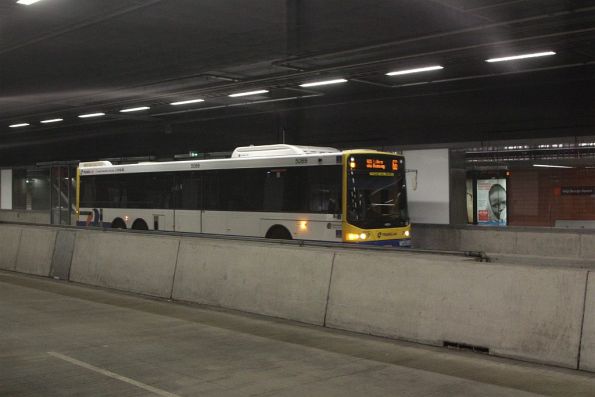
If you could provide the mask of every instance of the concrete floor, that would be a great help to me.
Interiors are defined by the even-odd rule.
[[[0,272],[0,396],[343,396],[539,396],[595,396],[595,374],[539,366],[476,354],[410,344],[242,314],[151,299],[45,279]]]

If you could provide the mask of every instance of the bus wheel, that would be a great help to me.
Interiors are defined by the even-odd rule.
[[[132,229],[135,230],[148,230],[148,227],[146,223],[143,219],[138,219],[136,220],[135,220],[132,226]]]
[[[115,219],[114,219],[111,225],[112,228],[115,229],[125,229],[127,228],[125,223],[121,218],[117,218]]]
[[[283,226],[277,225],[270,227],[265,237],[267,238],[274,239],[279,239],[289,240],[293,239],[288,229]]]

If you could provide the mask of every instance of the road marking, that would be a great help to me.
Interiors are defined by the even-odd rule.
[[[122,381],[148,391],[160,396],[167,397],[180,397],[180,396],[151,386],[126,377],[117,374],[112,372],[92,365],[78,360],[68,356],[55,352],[47,352],[50,356],[66,361],[70,363],[118,380]]]

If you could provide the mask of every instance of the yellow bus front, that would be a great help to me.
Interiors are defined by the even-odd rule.
[[[407,200],[404,158],[399,155],[374,151],[363,151],[345,151],[343,159],[343,200],[342,219],[343,241],[348,242],[388,246],[407,247],[411,245],[410,226],[407,208]]]

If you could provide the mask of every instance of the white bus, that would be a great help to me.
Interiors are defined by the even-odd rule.
[[[404,158],[400,155],[369,150],[348,150],[280,144],[237,148],[229,159],[219,159],[113,165],[106,161],[80,163],[77,174],[77,225],[127,229],[172,231],[291,239],[362,243],[401,246],[410,246],[410,228],[407,210]]]

